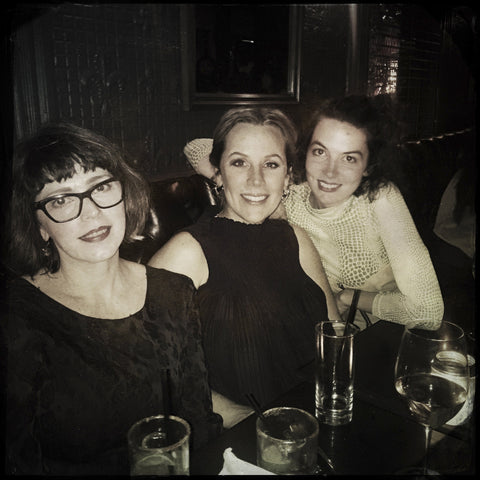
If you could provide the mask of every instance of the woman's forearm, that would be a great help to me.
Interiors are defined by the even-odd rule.
[[[373,302],[377,292],[360,291],[360,295],[358,299],[357,308],[364,311],[368,313],[372,313]],[[349,309],[352,303],[354,293],[354,289],[345,289],[340,291],[337,295],[337,305],[341,313]]]

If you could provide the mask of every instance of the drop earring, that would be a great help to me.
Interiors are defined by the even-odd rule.
[[[51,240],[49,238],[44,244],[44,245],[41,249],[42,256],[47,258],[51,256],[52,252],[51,244]]]

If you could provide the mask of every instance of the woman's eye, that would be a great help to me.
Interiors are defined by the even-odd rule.
[[[62,207],[65,203],[65,199],[63,198],[58,198],[60,199],[53,200],[50,202],[53,207],[57,208]]]
[[[349,163],[354,163],[358,160],[354,157],[349,155],[345,157],[345,160]]]
[[[245,163],[246,162],[242,159],[233,159],[231,163],[232,166],[243,166]]]
[[[112,185],[108,183],[100,185],[93,191],[96,193],[100,193],[109,191],[112,187]]]
[[[268,168],[275,169],[279,167],[279,164],[276,162],[268,162],[264,165]]]
[[[49,202],[52,207],[55,208],[62,208],[69,205],[69,204],[75,200],[71,197],[60,197]]]
[[[316,148],[312,149],[312,154],[315,156],[320,156],[325,154],[325,150],[321,148]]]

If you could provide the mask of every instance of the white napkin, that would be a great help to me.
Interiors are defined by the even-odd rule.
[[[233,453],[231,448],[227,448],[224,452],[223,456],[224,458],[224,464],[222,469],[219,473],[219,475],[276,475],[268,471],[255,465],[253,465],[245,461],[238,459]]]

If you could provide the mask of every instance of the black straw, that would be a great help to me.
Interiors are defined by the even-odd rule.
[[[354,292],[351,305],[345,325],[343,336],[347,334],[348,325],[352,323],[354,319],[360,294],[360,290],[355,288]]]
[[[364,310],[359,310],[359,311],[364,319],[367,327],[372,325],[372,323],[366,312],[362,311]]]
[[[166,436],[167,443],[168,445],[170,431],[169,425],[169,421],[171,405],[170,379],[170,369],[166,369],[161,371],[162,396],[163,409],[164,423],[164,428]]]
[[[169,418],[171,414],[171,398],[170,375],[170,369],[161,370],[162,397],[163,409],[164,428],[165,434],[165,444],[170,446],[172,436],[171,432],[171,428]],[[168,469],[170,474],[174,474],[174,468],[172,465],[168,465]]]
[[[163,406],[164,411],[163,413],[165,418],[168,419],[170,415],[170,404],[171,400],[170,387],[170,369],[166,369],[162,370],[161,381],[162,386]]]
[[[360,289],[355,289],[353,296],[352,301],[343,332],[343,337],[347,336],[348,328],[349,324],[353,323],[360,293]],[[346,339],[344,338],[342,342],[341,348],[338,355],[338,362],[340,362],[344,352]]]
[[[266,421],[266,417],[264,416],[262,411],[260,405],[253,394],[254,393],[249,393],[251,394],[245,394],[245,397],[256,413],[258,417],[262,419],[262,421]]]

